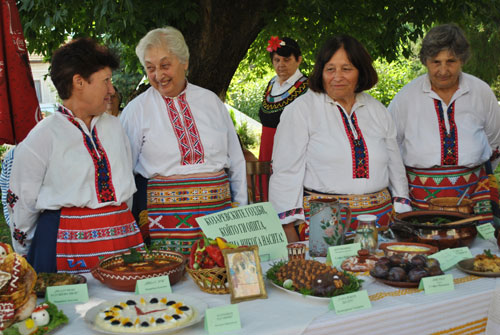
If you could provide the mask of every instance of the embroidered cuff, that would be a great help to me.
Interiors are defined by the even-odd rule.
[[[282,224],[286,224],[294,221],[298,219],[304,219],[304,209],[302,208],[296,208],[280,213],[279,212],[278,216]]]
[[[393,202],[396,202],[407,205],[411,205],[411,201],[409,199],[402,197],[393,197]]]

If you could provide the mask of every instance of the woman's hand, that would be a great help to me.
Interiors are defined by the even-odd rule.
[[[283,225],[284,230],[288,241],[290,243],[299,241],[299,237],[295,228],[295,224],[300,220],[296,220],[296,221]]]

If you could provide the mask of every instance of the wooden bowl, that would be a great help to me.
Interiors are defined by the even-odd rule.
[[[409,261],[416,255],[420,254],[428,256],[437,252],[438,248],[435,246],[427,244],[416,243],[410,242],[393,242],[389,243],[384,243],[380,244],[379,249],[383,250],[386,257],[389,257],[393,255],[401,255],[405,259]]]
[[[100,261],[98,265],[91,270],[92,275],[101,282],[114,290],[125,291],[135,291],[136,284],[137,280],[163,276],[169,276],[170,285],[173,285],[181,279],[185,271],[185,259],[183,255],[177,252],[171,251],[153,251],[149,253],[141,252],[145,260],[158,261],[169,261],[168,264],[162,265],[155,269],[149,269],[142,271],[119,271],[111,269],[117,266],[125,266],[122,256],[122,254],[113,255]]]
[[[401,213],[394,215],[391,228],[399,242],[413,242],[427,244],[435,246],[440,250],[466,246],[470,246],[477,234],[476,226],[477,221],[454,225],[428,225],[424,223],[437,217],[441,217],[456,221],[469,217],[470,215],[458,212],[442,211],[412,211],[414,212]]]
[[[463,199],[460,205],[458,207],[457,204],[460,198],[456,197],[443,197],[441,198],[433,198],[429,200],[429,210],[435,210],[446,211],[459,212],[469,214],[473,214],[474,204],[472,200],[468,199]]]

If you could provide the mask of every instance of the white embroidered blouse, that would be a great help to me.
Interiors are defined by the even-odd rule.
[[[325,193],[340,194],[362,194],[373,193],[390,186],[393,197],[408,198],[408,186],[404,168],[396,140],[396,131],[392,119],[383,105],[366,93],[358,93],[350,117],[345,113],[341,106],[327,95],[310,90],[284,109],[275,139],[273,153],[273,173],[270,180],[269,199],[279,214],[284,212],[303,207],[303,189],[306,188]],[[281,220],[283,224],[304,218],[303,213],[298,212]],[[355,153],[355,144],[362,136],[365,149],[359,149],[365,157]],[[348,129],[352,129],[350,138]]]
[[[99,145],[104,151],[97,151],[99,156],[105,153],[107,163],[105,168],[109,173],[105,189],[98,187],[97,167],[84,140],[83,132],[69,120],[68,116],[57,112],[38,123],[16,148],[10,181],[8,200],[14,232],[19,239],[13,239],[14,250],[23,255],[27,254],[36,226],[36,221],[42,210],[57,210],[63,207],[79,207],[98,208],[110,205],[118,205],[129,200],[136,190],[132,169],[131,153],[127,138],[118,119],[106,113],[92,118],[91,129],[96,131]],[[81,119],[74,118],[88,136],[93,137]],[[96,142],[92,139],[92,146],[96,147]]]
[[[233,200],[242,205],[247,205],[246,165],[240,144],[228,111],[220,99],[212,92],[195,85],[188,83],[186,88],[179,96],[172,99],[163,97],[155,88],[151,87],[128,104],[121,115],[121,120],[131,144],[134,171],[147,179],[157,175],[164,176],[181,175],[197,173],[216,172],[224,169],[228,172]]]

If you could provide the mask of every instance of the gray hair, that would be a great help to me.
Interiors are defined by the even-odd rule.
[[[145,63],[144,59],[146,51],[151,48],[162,48],[174,54],[182,64],[187,64],[189,60],[189,49],[181,32],[175,28],[170,26],[159,28],[149,31],[139,42],[136,48],[136,54],[144,67]]]
[[[464,65],[470,56],[470,46],[463,31],[456,24],[446,24],[434,27],[426,34],[423,40],[421,49],[419,55],[420,60],[425,66],[427,59],[434,57],[443,50],[448,50],[453,53]]]

